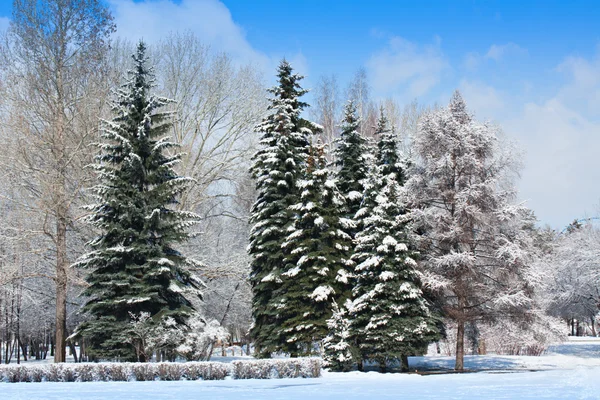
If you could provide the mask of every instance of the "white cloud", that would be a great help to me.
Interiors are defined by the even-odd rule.
[[[524,166],[519,184],[520,196],[535,211],[540,221],[561,229],[574,219],[597,214],[600,197],[600,158],[597,153],[600,148],[600,119],[597,114],[600,107],[600,50],[597,58],[567,57],[555,69],[558,75],[554,81],[538,83],[546,85],[545,90],[538,91],[533,83],[524,81],[523,88],[491,86],[481,73],[478,78],[463,79],[459,86],[467,103],[478,119],[492,119],[498,122],[508,136],[518,141],[525,151]],[[506,47],[492,46],[486,55],[473,58],[473,53],[467,55],[464,62],[482,62],[486,59],[495,61],[526,53],[512,46]]]
[[[468,70],[476,70],[483,62],[491,60],[497,62],[504,60],[509,57],[520,57],[528,54],[527,50],[514,43],[510,42],[502,45],[496,44],[492,44],[486,53],[483,55],[477,52],[468,52],[464,59],[463,64]]]
[[[489,49],[485,56],[486,59],[491,59],[497,62],[504,58],[508,56],[520,56],[528,54],[527,50],[521,47],[514,43],[510,42],[502,45],[493,44]]]
[[[0,33],[6,31],[8,27],[10,22],[10,18],[6,17],[0,17]]]
[[[530,207],[535,210],[540,220],[559,228],[563,227],[575,218],[579,218],[593,213],[600,197],[600,158],[597,153],[600,146],[600,124],[590,120],[561,102],[556,98],[552,98],[540,104],[528,103],[524,105],[522,113],[514,119],[503,124],[506,131],[518,138],[525,148],[526,156],[520,187],[521,198],[527,199]]]
[[[569,79],[569,83],[561,88],[557,96],[562,101],[580,109],[584,112],[597,116],[600,108],[600,48],[598,56],[591,60],[580,57],[569,56],[555,69],[559,72],[565,75]]]
[[[464,66],[468,69],[472,70],[475,69],[481,64],[482,58],[480,54],[476,52],[469,52],[465,57],[464,62]]]
[[[296,72],[300,74],[305,76],[309,75],[309,68],[308,61],[302,52],[298,52],[286,57],[287,61],[289,62]]]
[[[131,0],[109,0],[117,26],[117,35],[135,41],[142,39],[150,43],[158,41],[169,32],[189,30],[197,34],[202,41],[221,51],[226,51],[236,59],[257,64],[262,68],[270,68],[272,63],[269,57],[253,48],[248,41],[242,28],[233,21],[230,11],[224,4],[217,0],[183,0],[177,4],[169,0],[152,0],[141,2],[135,2]]]
[[[448,63],[442,53],[438,39],[433,45],[419,46],[400,37],[393,37],[386,48],[373,55],[366,63],[374,89],[378,92],[388,94],[401,91],[413,98],[427,93],[440,82],[443,72],[449,68]]]
[[[505,101],[502,94],[495,88],[480,81],[473,81],[464,79],[459,83],[459,88],[470,109],[474,111],[479,118],[488,119],[497,119],[505,107]]]

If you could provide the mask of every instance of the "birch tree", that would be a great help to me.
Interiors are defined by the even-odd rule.
[[[2,45],[3,78],[13,84],[6,87],[6,104],[9,108],[10,116],[4,129],[10,133],[15,152],[4,155],[4,163],[14,169],[26,196],[23,197],[26,208],[36,215],[37,231],[45,236],[51,249],[55,272],[51,276],[56,288],[56,342],[55,362],[65,362],[66,321],[67,317],[67,290],[69,282],[69,266],[74,257],[69,252],[69,235],[74,223],[74,211],[86,179],[82,170],[89,160],[88,143],[94,139],[99,112],[103,108],[101,91],[105,90],[100,78],[105,71],[104,59],[108,46],[108,37],[115,28],[109,10],[100,0],[14,0],[13,14],[6,40]]]

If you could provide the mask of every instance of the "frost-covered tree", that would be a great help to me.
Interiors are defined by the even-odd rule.
[[[332,371],[341,372],[346,372],[351,370],[354,363],[354,358],[352,352],[352,341],[350,333],[350,321],[346,309],[334,303],[332,316],[327,322],[329,332],[323,343],[323,353],[324,365]]]
[[[129,72],[127,81],[117,93],[113,108],[116,115],[112,121],[104,121],[100,151],[95,167],[100,183],[92,189],[98,202],[87,207],[90,212],[86,220],[99,229],[101,234],[89,243],[93,250],[81,258],[78,265],[88,270],[85,311],[91,317],[78,328],[78,334],[86,339],[88,354],[95,358],[120,358],[130,360],[146,361],[148,356],[140,351],[137,358],[133,348],[122,339],[131,336],[131,315],[149,314],[157,324],[169,317],[178,324],[185,324],[193,309],[193,300],[199,298],[201,282],[187,269],[200,266],[197,262],[184,256],[174,246],[189,238],[188,228],[199,220],[195,214],[176,210],[177,199],[190,179],[176,175],[173,167],[182,156],[169,152],[178,147],[167,136],[174,114],[160,111],[170,100],[149,94],[153,84],[153,74],[146,55],[146,46],[140,42],[133,58],[135,67]]]
[[[292,354],[311,354],[315,343],[320,342],[328,333],[327,320],[332,316],[334,302],[344,302],[349,295],[350,286],[352,239],[345,231],[353,223],[342,216],[345,202],[327,168],[324,148],[321,144],[311,147],[304,179],[298,183],[301,193],[301,202],[291,207],[297,216],[282,247],[287,256],[284,260],[286,269],[279,275],[282,282],[275,295],[279,302],[280,322],[278,335],[285,341],[285,346]]]
[[[286,255],[282,245],[286,239],[288,229],[293,223],[296,212],[289,207],[300,202],[300,191],[297,185],[304,172],[309,144],[309,135],[321,128],[302,118],[300,114],[307,104],[298,99],[307,92],[298,83],[303,77],[294,73],[289,63],[284,60],[279,66],[278,75],[279,85],[269,90],[272,95],[269,107],[269,114],[256,128],[256,132],[261,133],[260,148],[253,158],[254,163],[250,171],[256,182],[257,199],[253,206],[250,221],[252,226],[248,251],[252,258],[250,279],[253,289],[253,299],[252,310],[254,321],[251,332],[257,354],[264,357],[281,349],[281,339],[277,334],[281,321],[279,317],[279,299],[273,296],[281,283],[281,274]]]
[[[359,131],[360,119],[358,118],[355,104],[349,100],[344,109],[344,116],[342,122],[340,136],[334,142],[335,146],[335,164],[338,168],[336,175],[337,186],[346,199],[346,210],[345,217],[353,219],[359,209],[360,209],[363,195],[365,191],[365,182],[369,171],[370,157],[368,141]],[[350,229],[350,234],[354,237],[355,231]]]
[[[510,204],[516,192],[507,177],[511,170],[511,160],[501,151],[494,126],[477,123],[468,112],[465,103],[459,93],[455,92],[449,105],[423,116],[414,143],[416,159],[412,174],[406,185],[413,207],[411,216],[421,234],[419,238],[424,252],[423,262],[424,282],[435,294],[445,315],[457,324],[456,369],[463,370],[465,325],[472,322],[512,315],[527,315],[527,309],[532,307],[531,287],[528,283],[525,274],[528,261],[527,244],[530,237],[523,230],[524,206]]]
[[[189,320],[189,328],[182,331],[182,339],[179,345],[176,349],[178,353],[184,357],[187,361],[199,361],[208,360],[216,343],[219,341],[223,344],[229,337],[229,332],[216,320],[206,320],[198,315]]]
[[[574,319],[583,323],[588,323],[593,334],[597,334],[596,320],[600,312],[600,229],[592,224],[573,223],[561,234],[554,237],[548,252],[541,257],[538,265],[538,269],[543,277],[544,289],[549,308],[553,315],[572,321]]]
[[[365,202],[370,204],[359,211],[362,225],[356,236],[356,249],[353,258],[356,262],[353,301],[349,309],[351,333],[362,359],[376,361],[383,371],[391,363],[401,360],[403,371],[408,369],[407,356],[424,352],[428,343],[436,340],[439,336],[435,318],[431,313],[421,287],[420,279],[416,270],[418,254],[409,241],[409,222],[402,185],[405,173],[400,161],[396,132],[387,127],[387,120],[382,112],[378,125],[379,141],[375,164],[370,176]]]

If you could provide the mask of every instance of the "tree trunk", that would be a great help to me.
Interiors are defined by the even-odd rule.
[[[457,321],[457,335],[456,352],[455,371],[464,371],[464,341],[465,325],[464,321]]]
[[[66,361],[66,318],[67,314],[66,310],[67,290],[67,270],[68,266],[67,259],[67,248],[66,237],[67,225],[66,220],[60,213],[56,223],[57,235],[57,247],[56,252],[57,256],[56,265],[56,318],[55,323],[56,325],[54,363],[61,363]]]
[[[401,372],[408,372],[409,370],[408,356],[406,355],[402,355],[401,358]]]
[[[25,363],[28,359],[28,343],[29,342],[20,340],[20,345],[23,357],[23,361],[25,361]]]
[[[74,361],[75,362],[77,363],[79,359],[77,353],[76,348],[73,341],[69,339],[68,344],[70,353],[73,355]]]

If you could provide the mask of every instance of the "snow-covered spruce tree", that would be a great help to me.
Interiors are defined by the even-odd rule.
[[[271,94],[268,116],[257,126],[256,131],[261,134],[260,149],[253,157],[254,163],[251,169],[251,174],[256,181],[257,199],[253,206],[250,221],[252,225],[248,250],[252,258],[250,279],[253,290],[252,312],[254,321],[251,331],[257,357],[268,357],[274,351],[287,351],[285,341],[277,334],[281,321],[279,317],[281,302],[274,294],[281,284],[280,276],[286,255],[282,247],[287,235],[288,228],[293,224],[295,212],[289,207],[300,202],[300,191],[297,185],[304,172],[309,145],[309,135],[321,128],[302,118],[300,114],[307,104],[298,99],[307,92],[298,84],[303,77],[294,73],[289,63],[284,60],[279,66],[278,75],[279,85],[269,90]]]
[[[359,132],[360,120],[357,116],[357,110],[355,104],[349,100],[344,109],[344,117],[340,126],[341,130],[340,136],[334,142],[335,146],[335,164],[338,168],[336,175],[337,186],[346,199],[347,206],[344,216],[349,219],[353,219],[361,206],[362,198],[365,191],[365,181],[369,173],[370,157],[368,142],[366,138]],[[351,228],[348,232],[353,238],[357,230]]]
[[[334,302],[343,302],[349,297],[350,285],[352,238],[344,231],[353,223],[341,216],[345,203],[343,196],[339,193],[327,167],[324,146],[317,145],[311,147],[305,178],[298,183],[301,190],[301,202],[291,207],[297,216],[282,247],[286,255],[285,261],[285,271],[280,274],[281,284],[274,294],[280,303],[280,324],[278,328],[278,335],[283,338],[293,354],[310,355],[313,351],[313,347],[326,337],[328,333],[327,321],[332,315]]]
[[[523,230],[527,214],[522,206],[509,203],[515,196],[514,186],[505,177],[511,173],[511,160],[502,153],[495,130],[491,125],[477,123],[467,111],[465,103],[459,93],[455,92],[448,106],[423,116],[414,143],[416,159],[410,179],[406,182],[407,192],[411,197],[412,218],[418,230],[423,234],[419,236],[423,258],[424,284],[433,291],[446,317],[454,321],[457,327],[456,370],[463,370],[465,325],[474,321],[492,320],[501,316],[527,315],[532,307],[531,286],[524,277],[528,256],[526,249],[528,236]]]
[[[125,340],[131,328],[130,316],[148,312],[156,324],[169,317],[179,324],[184,324],[193,311],[192,301],[201,295],[199,289],[202,284],[188,269],[200,265],[176,250],[173,246],[189,238],[188,228],[199,220],[195,214],[175,210],[178,195],[185,189],[189,179],[177,175],[173,168],[180,158],[180,154],[167,154],[168,150],[178,147],[166,136],[171,125],[172,113],[158,111],[170,101],[150,94],[154,77],[146,56],[146,46],[141,41],[133,58],[134,69],[128,72],[128,80],[118,92],[112,109],[117,116],[111,121],[104,121],[98,161],[95,166],[100,182],[93,190],[99,203],[88,206],[90,214],[86,219],[100,230],[100,236],[89,242],[93,250],[81,258],[78,265],[89,270],[86,280],[89,285],[84,294],[88,298],[83,310],[91,317],[78,328],[78,334],[85,338],[89,355],[94,358],[136,360],[134,347],[127,345]],[[144,356],[137,361],[147,361]]]
[[[338,306],[337,303],[334,303],[332,316],[327,322],[329,332],[323,343],[323,354],[324,366],[335,372],[346,372],[352,369],[354,362],[354,358],[352,352],[352,345],[350,333],[350,320],[348,319],[347,310]]]
[[[414,249],[409,240],[410,225],[405,207],[405,197],[401,183],[404,179],[404,170],[398,154],[398,140],[394,129],[387,129],[387,121],[382,111],[378,125],[379,141],[375,164],[370,176],[368,192],[364,200],[372,202],[371,208],[361,209],[362,228],[356,235],[356,251],[353,258],[357,263],[355,270],[355,286],[353,292],[353,300],[349,308],[350,330],[361,359],[376,361],[383,372],[390,363],[401,361],[402,371],[408,370],[408,356],[423,353],[429,343],[438,339],[437,319],[430,311],[421,287],[419,275],[416,270],[418,253]]]

